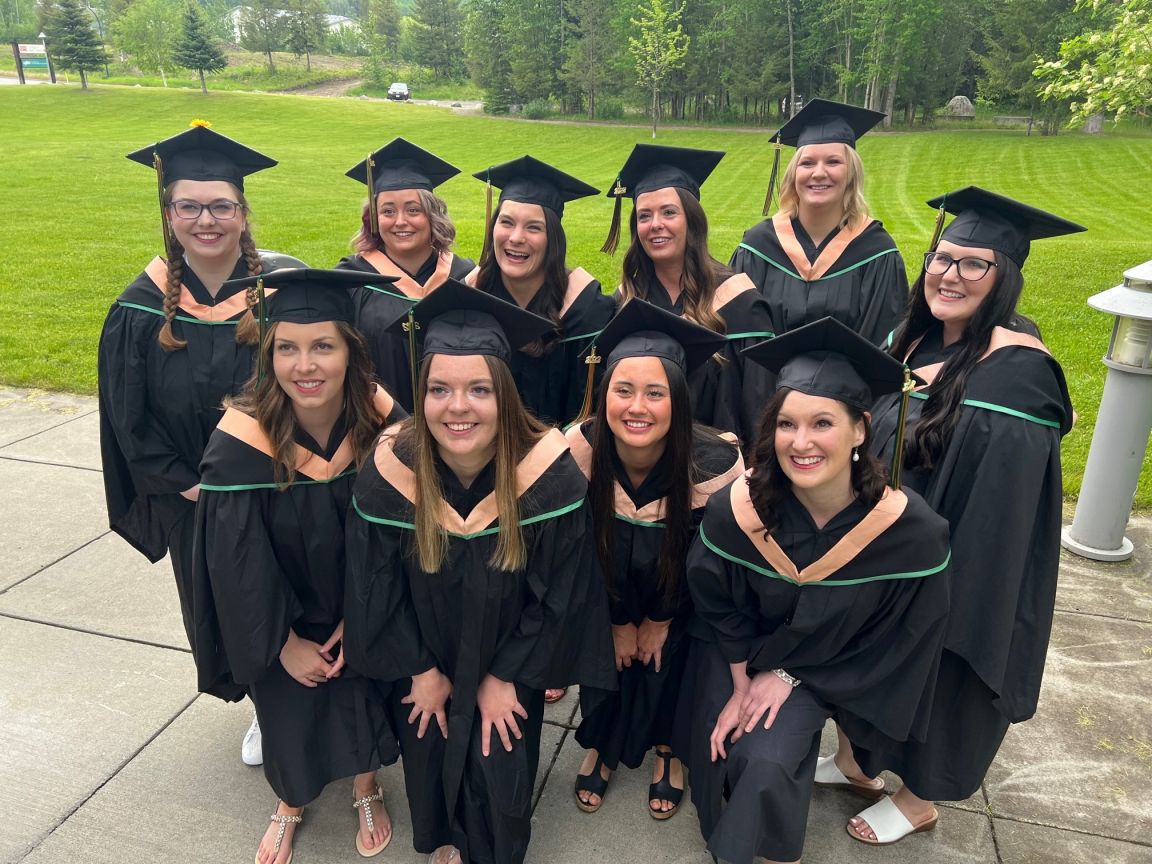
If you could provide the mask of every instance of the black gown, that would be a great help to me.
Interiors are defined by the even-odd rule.
[[[199,482],[203,451],[222,413],[222,398],[240,391],[252,372],[254,347],[235,342],[235,324],[246,310],[244,289],[221,288],[214,299],[185,261],[183,291],[171,332],[188,343],[186,348],[168,353],[156,341],[164,321],[163,302],[168,270],[163,260],[156,257],[117,300],[106,317],[99,343],[98,362],[101,458],[110,527],[154,563],[170,552],[186,632],[191,642],[192,624],[189,589],[195,504],[179,495]],[[248,276],[246,262],[240,257],[229,278]]]
[[[692,397],[694,419],[699,423],[734,433],[745,444],[755,439],[760,415],[775,390],[775,376],[763,367],[746,359],[740,352],[744,347],[775,336],[773,322],[768,306],[756,292],[752,283],[742,274],[736,274],[717,287],[713,309],[724,322],[728,343],[720,354],[726,362],[721,363],[714,357],[693,371],[687,379]],[[653,287],[643,299],[678,316],[684,316],[683,294],[673,304],[666,290],[658,280],[653,280]]]
[[[930,473],[904,468],[903,481],[921,492],[930,506],[950,522],[956,584],[965,590],[954,592],[927,742],[897,747],[870,747],[852,740],[863,769],[872,775],[885,768],[897,772],[915,794],[928,800],[964,800],[978,789],[1010,724],[1030,719],[1036,709],[1052,623],[1059,561],[1062,500],[1060,441],[1071,427],[1073,414],[1062,369],[1037,339],[997,327],[989,354],[970,373],[959,420],[948,447]],[[943,349],[939,326],[929,331],[907,361],[921,376],[930,382],[955,347]],[[875,442],[882,458],[890,460],[897,421],[897,406],[887,397],[873,409]],[[918,420],[927,395],[917,392],[909,403],[908,429]]]
[[[773,323],[781,334],[830,315],[876,345],[884,343],[900,321],[908,301],[908,284],[904,264],[893,239],[875,219],[855,235],[842,229],[835,231],[817,247],[797,220],[776,216],[749,229],[733,254],[730,267],[749,276],[767,302]]]
[[[600,283],[580,267],[569,272],[569,280],[560,315],[559,336],[543,356],[536,357],[522,350],[514,351],[510,366],[524,405],[544,422],[564,428],[577,417],[584,401],[587,381],[587,367],[582,359],[588,347],[614,314],[615,305],[611,297],[603,294]],[[497,284],[486,292],[510,304],[519,305],[500,279]],[[524,309],[543,316],[543,299],[539,291]],[[597,369],[593,387],[597,385],[602,370]]]
[[[386,699],[372,683],[347,666],[338,677],[310,689],[287,674],[278,657],[291,629],[301,638],[324,644],[344,618],[344,526],[356,473],[352,448],[341,420],[333,430],[327,447],[320,447],[304,430],[296,428],[297,479],[286,489],[277,488],[270,444],[254,418],[229,408],[209,441],[202,464],[201,495],[197,508],[193,595],[196,622],[194,649],[200,690],[230,701],[250,695],[261,725],[264,773],[276,795],[290,806],[303,806],[316,798],[330,781],[374,770],[397,759],[400,754],[388,720]],[[376,408],[388,422],[405,416],[387,393],[376,391]]]
[[[355,325],[367,341],[377,378],[407,412],[412,412],[413,393],[408,341],[406,337],[389,331],[388,327],[410,308],[444,280],[437,276],[438,255],[432,254],[416,273],[409,274],[379,250],[343,257],[335,268],[399,277],[397,281],[386,287],[358,286],[349,290],[355,309]],[[471,260],[452,255],[447,276],[461,281],[475,266]]]
[[[345,645],[350,665],[391,689],[394,724],[400,740],[416,851],[428,853],[445,844],[457,845],[466,864],[520,864],[530,841],[532,796],[537,767],[545,688],[581,684],[582,704],[591,709],[616,682],[606,597],[591,545],[590,515],[585,505],[586,481],[570,455],[562,433],[552,429],[529,451],[517,468],[522,523],[529,561],[524,569],[510,574],[489,566],[499,534],[492,463],[465,490],[447,467],[439,466],[446,502],[441,521],[448,533],[447,558],[438,573],[424,573],[416,563],[414,545],[414,478],[409,454],[395,452],[395,437],[386,434],[358,478],[348,532]],[[481,755],[477,689],[488,673],[513,684],[530,717],[518,721],[524,736],[506,753],[495,734],[489,757]],[[421,740],[407,720],[411,708],[399,701],[410,692],[410,677],[436,667],[453,682],[446,742],[434,722]]]
[[[821,730],[827,718],[833,716],[856,741],[901,740],[925,735],[930,701],[926,694],[935,677],[948,608],[949,556],[947,524],[914,493],[889,491],[870,512],[857,500],[819,529],[791,492],[784,498],[778,527],[766,541],[744,479],[712,495],[688,561],[688,579],[696,614],[691,631],[694,636],[677,719],[678,745],[687,756],[693,799],[710,853],[728,863],[751,864],[755,855],[781,862],[801,858]],[[728,758],[710,762],[709,736],[732,690],[729,664],[747,661],[748,674],[782,668],[800,679],[768,731],[761,724],[727,748]]]
[[[639,624],[646,618],[654,622],[671,621],[662,653],[661,669],[635,662],[617,674],[620,691],[609,695],[593,713],[585,715],[576,733],[577,742],[586,749],[596,749],[606,765],[614,771],[620,762],[635,770],[654,745],[671,743],[672,728],[686,655],[685,629],[691,610],[691,601],[683,575],[677,590],[668,598],[659,584],[658,562],[664,531],[663,517],[670,480],[665,459],[658,461],[638,489],[633,487],[622,464],[614,454],[616,514],[614,519],[617,598],[608,597],[612,624]],[[702,478],[693,488],[693,524],[698,524],[709,496],[744,472],[744,463],[736,444],[698,427],[694,441],[693,460]],[[590,475],[592,452],[590,440],[593,419],[566,432],[574,457],[586,476]]]

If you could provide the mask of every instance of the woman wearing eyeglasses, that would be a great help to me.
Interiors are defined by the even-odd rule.
[[[1058,565],[1062,494],[1059,442],[1074,420],[1062,369],[1039,338],[1019,330],[1015,308],[1024,285],[1021,270],[1032,240],[1083,231],[1083,226],[972,186],[928,202],[957,215],[926,259],[908,311],[896,334],[892,352],[928,383],[909,402],[903,481],[950,523],[953,577],[951,609],[926,739],[899,745],[866,747],[841,735],[838,754],[821,760],[816,782],[864,793],[879,783],[868,778],[887,768],[902,776],[904,787],[851,820],[847,830],[856,839],[876,846],[935,827],[937,815],[933,800],[961,801],[978,790],[1010,724],[1030,719],[1036,709],[1052,621]],[[885,456],[891,455],[898,419],[896,401],[884,397],[873,408],[877,445]]]
[[[102,329],[98,355],[102,463],[110,527],[154,562],[170,554],[186,630],[191,643],[192,626],[190,590],[194,509],[199,492],[199,466],[209,437],[222,415],[222,398],[239,392],[252,370],[257,329],[244,288],[224,288],[225,281],[258,274],[265,268],[251,235],[248,203],[243,190],[245,176],[275,165],[275,161],[199,124],[191,129],[130,154],[129,158],[158,171],[165,256],[154,258],[112,305]],[[260,764],[259,741],[247,736],[243,756],[248,764]]]

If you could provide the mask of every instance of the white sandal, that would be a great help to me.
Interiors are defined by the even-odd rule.
[[[380,802],[383,808],[383,798],[381,788],[377,785],[375,793],[355,800],[352,805],[354,809],[362,809],[365,816],[366,825],[370,834],[374,831],[374,820],[370,803],[375,802]],[[390,829],[385,840],[375,848],[369,849],[365,846],[358,825],[355,844],[357,851],[362,857],[369,858],[381,853],[391,842],[393,833]]]
[[[932,817],[914,826],[901,811],[891,798],[886,797],[859,813],[855,818],[864,820],[871,829],[876,839],[869,839],[858,833],[859,829],[850,822],[846,825],[846,830],[853,838],[865,844],[877,846],[892,845],[910,834],[931,831],[936,827],[939,813],[933,808]]]
[[[886,795],[885,784],[881,778],[875,778],[874,782],[879,779],[879,785],[875,786],[864,782],[847,777],[837,766],[833,755],[818,758],[815,772],[814,783],[818,787],[848,791],[871,800],[876,800]]]

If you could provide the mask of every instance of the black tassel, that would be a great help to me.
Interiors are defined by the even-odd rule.
[[[158,201],[159,201],[165,258],[166,263],[171,263],[173,256],[173,239],[165,210],[164,198],[165,180],[162,160],[159,154],[154,151],[153,158],[158,184]]]
[[[902,385],[895,445],[889,473],[889,484],[892,489],[900,489],[902,464],[904,456],[905,435],[908,401],[915,385],[910,370],[905,366],[904,371],[904,381]]]
[[[608,235],[601,248],[602,252],[610,255],[614,254],[618,246],[620,232],[622,199],[627,193],[627,189],[623,187],[618,177],[612,192],[615,199],[612,218]]]
[[[762,215],[767,216],[771,215],[778,176],[782,145],[780,143],[777,136],[777,140],[773,141],[774,152],[772,170],[771,168],[769,183],[762,211]]]
[[[414,306],[409,309],[403,328],[407,334],[410,365],[410,373],[413,401],[413,411],[422,410],[422,406],[417,405],[418,380],[416,340],[416,332],[419,328],[414,316]]]
[[[262,383],[267,372],[265,354],[263,348],[268,328],[266,296],[262,276],[259,276],[255,288],[255,296],[256,302],[254,312],[258,324],[259,338],[257,350],[258,366],[258,384]]]

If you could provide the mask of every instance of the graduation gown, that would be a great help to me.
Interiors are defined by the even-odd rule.
[[[588,347],[614,314],[615,306],[611,297],[603,294],[600,283],[581,267],[569,272],[568,282],[560,313],[559,335],[544,356],[536,357],[522,350],[514,351],[510,364],[523,404],[544,422],[563,428],[576,418],[584,402],[588,368],[582,359]],[[497,280],[497,284],[486,291],[490,294],[513,305],[520,305],[504,286],[502,280]],[[524,309],[545,317],[542,294],[538,292]],[[599,377],[593,379],[594,388]]]
[[[168,268],[158,257],[123,292],[108,312],[99,341],[98,363],[101,459],[110,527],[154,563],[170,551],[186,630],[191,640],[191,621],[188,583],[191,566],[194,504],[179,494],[200,482],[200,464],[207,442],[221,416],[223,397],[239,392],[253,371],[254,348],[235,342],[235,324],[246,311],[245,290],[222,287],[214,298],[185,261],[184,280],[172,333],[188,343],[186,348],[168,353],[156,341],[164,321],[163,302]],[[246,262],[240,257],[229,278],[248,276]]]
[[[346,666],[340,676],[310,689],[287,674],[278,657],[290,633],[323,645],[344,618],[344,525],[356,472],[352,446],[341,421],[332,432],[328,447],[320,447],[303,429],[296,429],[296,480],[285,489],[277,487],[271,446],[254,417],[229,408],[209,441],[202,464],[201,494],[196,513],[194,604],[196,623],[194,650],[200,690],[231,701],[250,694],[262,727],[265,774],[276,795],[291,806],[301,806],[315,799],[330,781],[377,769],[398,759],[398,748],[388,722],[385,700],[373,684]],[[376,410],[388,421],[405,416],[386,392],[376,391]]]
[[[908,300],[908,284],[904,264],[895,243],[878,220],[871,220],[855,232],[842,228],[827,237],[819,247],[813,243],[798,220],[778,215],[749,229],[733,255],[729,266],[750,278],[766,302],[778,333],[783,333],[831,315],[874,344],[882,344],[901,320]]]
[[[616,597],[608,596],[612,623],[638,625],[646,618],[654,622],[670,621],[659,673],[653,664],[642,665],[637,661],[617,674],[619,691],[608,696],[594,712],[585,716],[576,732],[577,741],[588,750],[594,748],[610,769],[615,770],[620,762],[631,768],[638,768],[649,749],[658,744],[670,744],[677,699],[686,656],[684,635],[691,604],[683,574],[676,592],[668,598],[659,584],[658,562],[665,529],[663,521],[670,480],[667,462],[661,458],[638,488],[633,486],[621,462],[613,455],[615,482],[614,552],[616,565],[614,582]],[[692,495],[694,525],[698,523],[710,494],[730,483],[745,470],[739,448],[732,441],[700,428],[696,430],[692,458],[701,475]],[[591,435],[594,420],[589,420],[566,432],[573,455],[585,476],[590,477],[592,456]]]
[[[417,302],[449,278],[461,280],[475,267],[472,261],[449,253],[447,267],[438,267],[439,258],[434,252],[415,274],[410,274],[390,259],[382,250],[372,250],[342,258],[335,268],[397,276],[399,281],[385,287],[359,286],[349,289],[355,308],[355,325],[367,341],[377,378],[407,412],[412,412],[412,381],[408,342],[405,336],[387,331],[388,327]]]
[[[884,767],[897,772],[917,795],[932,800],[962,800],[977,790],[1009,725],[1029,719],[1036,710],[1052,622],[1059,560],[1062,495],[1060,440],[1071,428],[1073,414],[1062,369],[1039,340],[1028,334],[997,327],[988,352],[969,374],[960,416],[948,446],[930,473],[904,468],[903,481],[920,490],[930,506],[950,522],[956,584],[965,586],[954,593],[931,726],[925,744],[872,750],[859,744],[863,767],[872,774]],[[958,345],[943,349],[940,327],[933,327],[906,360],[923,379],[933,383],[943,362]],[[875,440],[881,458],[891,459],[899,407],[891,398],[883,398],[873,410]],[[909,399],[908,429],[917,423],[932,386]]]
[[[688,581],[695,607],[693,653],[680,698],[693,798],[711,854],[736,864],[750,864],[756,854],[772,860],[795,860],[801,855],[821,729],[830,715],[859,740],[903,740],[925,734],[930,703],[925,694],[934,681],[948,606],[949,556],[947,525],[915,493],[889,490],[870,511],[857,500],[819,529],[791,492],[783,499],[779,525],[766,540],[745,481],[741,479],[712,496],[688,560]],[[709,735],[733,688],[727,664],[746,661],[749,675],[782,667],[801,681],[783,705],[771,729],[757,728],[728,747],[728,758],[710,762]]]
[[[509,574],[489,566],[499,533],[492,464],[465,490],[447,467],[439,466],[446,504],[441,513],[449,544],[443,568],[431,575],[419,569],[414,550],[414,481],[410,454],[396,451],[396,435],[386,433],[357,481],[349,527],[345,646],[350,665],[372,678],[393,684],[397,734],[400,738],[416,851],[427,853],[450,842],[460,848],[465,863],[519,864],[530,840],[532,792],[538,760],[544,689],[581,684],[582,703],[591,708],[616,681],[606,598],[592,547],[591,518],[585,503],[586,484],[560,431],[550,430],[517,465],[521,523],[529,559],[524,569]],[[477,690],[488,674],[514,684],[530,718],[518,721],[525,736],[508,752],[495,740],[488,757],[481,756]],[[453,682],[446,742],[435,725],[419,740],[399,699],[410,691],[410,677],[436,667]]]
[[[692,372],[687,379],[692,398],[694,418],[697,422],[734,433],[745,444],[754,440],[760,415],[775,389],[775,376],[763,367],[748,360],[740,352],[744,347],[775,336],[772,316],[767,305],[754,289],[753,283],[744,275],[739,273],[722,282],[716,289],[713,309],[723,320],[728,343],[720,354],[727,362],[721,363],[714,356]],[[644,299],[664,310],[682,317],[684,313],[683,294],[673,304],[663,285],[654,279],[652,287]]]

